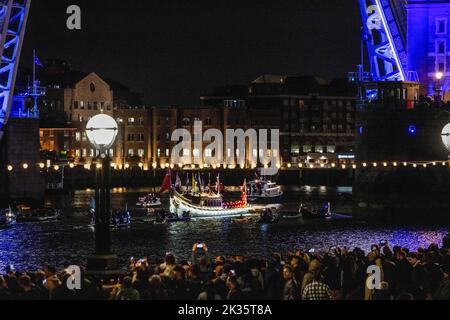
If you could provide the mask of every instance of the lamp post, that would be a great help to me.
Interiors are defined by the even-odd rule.
[[[437,72],[436,72],[435,76],[436,80],[435,93],[435,100],[439,102],[441,101],[441,80],[443,76],[443,72],[439,72],[441,71]]]
[[[442,130],[441,135],[442,141],[448,152],[450,153],[450,123],[447,123]],[[449,233],[444,237],[443,242],[443,246],[446,248],[450,248],[450,217],[448,217],[448,229]],[[449,158],[450,160],[450,155]]]
[[[101,164],[96,171],[95,204],[95,210],[94,214],[95,224],[95,256],[88,258],[87,272],[91,274],[102,275],[116,274],[118,267],[118,261],[117,256],[113,255],[111,251],[111,241],[109,228],[111,215],[110,182],[110,158],[109,151],[114,142],[118,132],[118,126],[115,120],[107,114],[100,114],[91,118],[86,125],[86,133],[89,140],[98,153],[98,159]]]

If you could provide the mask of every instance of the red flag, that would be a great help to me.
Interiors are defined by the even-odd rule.
[[[172,187],[171,178],[171,170],[169,169],[164,178],[163,182],[161,186],[160,193],[162,193],[168,190]]]

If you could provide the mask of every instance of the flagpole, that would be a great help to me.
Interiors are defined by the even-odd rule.
[[[33,51],[33,84],[34,86],[35,78],[35,60],[36,62],[35,57],[35,48]]]

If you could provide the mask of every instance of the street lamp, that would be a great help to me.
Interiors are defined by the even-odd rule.
[[[436,80],[435,95],[436,95],[435,100],[437,101],[441,101],[441,80],[443,77],[443,72],[439,72],[441,71],[437,72],[436,72],[435,76]]]
[[[100,163],[99,170],[96,170],[95,204],[91,206],[91,210],[94,210],[95,228],[95,256],[88,258],[87,271],[91,274],[106,276],[107,275],[117,273],[118,265],[118,260],[117,256],[112,254],[111,249],[110,225],[111,213],[110,184],[110,158],[109,151],[115,140],[118,132],[118,126],[116,121],[108,115],[104,114],[100,114],[91,118],[86,125],[86,133],[89,140],[93,147],[98,151]]]
[[[442,130],[441,135],[442,141],[448,152],[450,153],[450,123],[447,123]],[[449,227],[448,225],[449,233],[444,237],[443,242],[443,246],[446,248],[450,248],[450,220],[449,222]]]

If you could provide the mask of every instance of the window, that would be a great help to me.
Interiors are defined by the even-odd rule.
[[[140,158],[144,157],[145,153],[144,149],[138,149],[138,153],[137,151],[139,157],[142,157]]]
[[[80,132],[77,132],[76,131],[75,136],[76,141],[80,141],[81,140],[81,136]]]
[[[112,157],[114,156],[114,150],[113,149],[109,149],[109,156]]]
[[[212,157],[212,150],[210,149],[205,149],[205,157]]]
[[[446,52],[446,45],[445,40],[437,40],[436,43],[436,50],[437,54],[445,54]]]
[[[128,149],[128,156],[133,157],[134,155],[134,149]]]
[[[88,102],[88,110],[92,110],[92,102]]]
[[[87,137],[86,132],[82,132],[82,141],[86,141]]]
[[[95,92],[96,88],[94,83],[90,83],[90,88],[91,92]]]
[[[189,126],[190,124],[190,119],[188,118],[183,118],[183,122],[182,120],[184,126]]]
[[[335,153],[335,146],[333,145],[328,145],[327,148],[327,152],[330,153]]]
[[[74,109],[78,109],[78,101],[74,101],[73,106]]]
[[[436,21],[436,34],[446,34],[447,32],[447,19],[445,18],[437,18]]]
[[[139,126],[143,126],[144,124],[144,118],[143,117],[139,117],[138,120],[138,124]]]
[[[193,149],[193,156],[196,157],[200,157],[200,154],[199,149],[195,149],[197,148]]]
[[[304,145],[303,147],[303,151],[304,153],[308,153],[311,152],[312,147],[310,146],[312,145]]]
[[[84,109],[84,101],[80,101],[80,109]]]
[[[76,149],[75,152],[76,157],[80,157],[80,149]]]
[[[206,126],[210,126],[212,122],[210,117],[206,117],[205,120],[205,124]]]
[[[95,102],[93,102],[93,108],[94,110],[98,110],[98,104],[95,100]]]
[[[129,119],[128,117],[127,124],[130,125],[134,125],[135,121],[135,118],[131,117]]]
[[[94,150],[94,149],[90,149],[90,157],[94,157],[94,153],[95,155]]]
[[[82,157],[86,157],[87,155],[87,151],[84,147],[84,149],[82,149]]]
[[[167,147],[165,154],[166,154],[166,157],[169,157],[170,153],[170,151]]]

